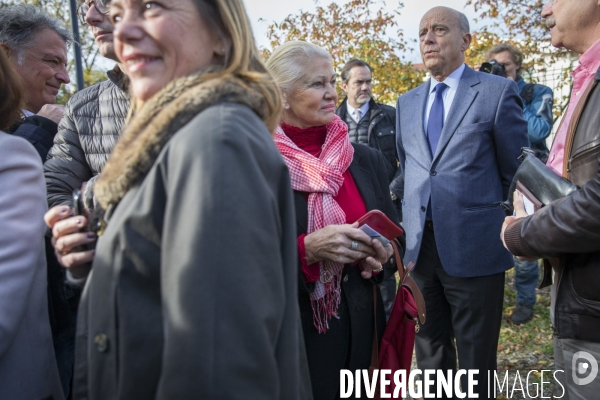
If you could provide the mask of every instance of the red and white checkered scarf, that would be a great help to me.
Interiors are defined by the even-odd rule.
[[[301,149],[285,134],[282,128],[278,127],[274,134],[274,140],[281,153],[290,172],[292,189],[310,193],[308,197],[308,234],[333,224],[346,224],[346,215],[339,205],[333,198],[338,192],[344,181],[343,174],[352,162],[354,150],[349,139],[347,125],[338,116],[334,116],[334,120],[327,126],[327,134],[319,159]],[[315,290],[310,295],[313,312],[313,323],[320,333],[325,333],[328,328],[328,319],[336,317],[340,301],[341,290],[340,286],[343,264],[326,261],[320,261],[320,278],[316,283]]]

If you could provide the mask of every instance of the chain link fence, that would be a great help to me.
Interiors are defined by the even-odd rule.
[[[568,53],[563,56],[555,60],[549,59],[547,63],[543,66],[523,73],[523,77],[526,81],[544,85],[550,87],[554,93],[554,124],[550,135],[547,140],[548,147],[551,146],[555,134],[559,126],[563,115],[567,108],[570,96],[572,85],[571,71],[578,66],[578,56],[573,53]]]

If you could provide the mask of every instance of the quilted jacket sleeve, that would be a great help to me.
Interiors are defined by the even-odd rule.
[[[85,204],[88,209],[93,209],[93,186],[120,136],[125,122],[129,106],[129,100],[124,89],[120,88],[111,80],[106,80],[79,92],[72,97],[67,105],[64,116],[59,125],[57,134],[45,165],[45,173],[48,195],[48,202],[50,207],[70,203],[73,190],[80,188],[86,182],[84,193]]]
[[[92,172],[88,164],[80,142],[78,127],[74,118],[73,108],[73,104],[70,100],[66,107],[64,115],[59,124],[58,132],[55,138],[53,147],[49,151],[48,158],[44,166],[44,174],[46,179],[48,206],[52,207],[57,205],[70,204],[73,190],[80,188],[83,182],[87,182],[92,176]]]

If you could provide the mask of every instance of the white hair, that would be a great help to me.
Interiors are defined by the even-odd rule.
[[[314,57],[324,58],[332,63],[333,60],[329,52],[322,48],[314,44],[303,41],[289,41],[278,47],[271,55],[266,63],[268,69],[284,94],[288,94],[292,91],[298,80],[304,75],[304,71]]]

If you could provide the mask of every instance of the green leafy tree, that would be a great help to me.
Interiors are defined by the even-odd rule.
[[[343,5],[332,3],[324,7],[319,6],[314,13],[304,12],[289,15],[282,21],[269,24],[267,34],[272,49],[290,40],[304,40],[319,45],[330,52],[334,61],[334,67],[339,73],[345,62],[352,58],[359,58],[369,63],[373,68],[374,96],[379,102],[393,104],[399,95],[421,84],[425,74],[415,69],[411,63],[405,61],[404,54],[410,50],[401,30],[397,29],[396,17],[402,4],[392,14],[383,10],[383,3],[378,3],[368,0],[352,0]],[[265,60],[271,53],[270,49],[262,49]],[[338,91],[342,99],[341,88],[338,84]]]

